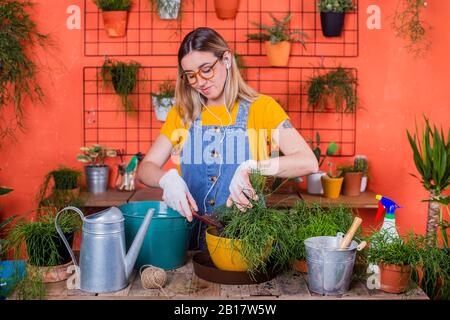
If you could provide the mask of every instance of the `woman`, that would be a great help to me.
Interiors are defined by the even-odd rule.
[[[249,181],[249,173],[253,170],[258,170],[264,175],[271,175],[279,177],[295,177],[307,175],[318,171],[318,163],[311,149],[290,122],[288,116],[277,102],[269,96],[259,94],[247,85],[242,78],[231,50],[221,36],[215,31],[209,28],[198,28],[186,35],[178,51],[178,75],[175,98],[176,104],[170,111],[159,135],[141,163],[138,174],[140,181],[148,186],[160,186],[163,190],[163,199],[167,205],[186,217],[188,221],[192,221],[192,210],[201,215],[211,214],[216,207],[226,203],[229,207],[234,204],[243,211],[252,206],[247,197],[257,199]],[[284,156],[268,159],[267,141],[277,146]],[[166,171],[161,168],[171,155],[178,168]],[[204,248],[204,228],[200,228],[197,232],[200,249]]]

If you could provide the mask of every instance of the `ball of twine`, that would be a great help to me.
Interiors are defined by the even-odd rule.
[[[143,265],[141,268],[140,275],[141,273],[141,279],[142,287],[146,289],[154,289],[158,288],[161,289],[166,283],[167,277],[166,272],[162,269],[154,266],[148,265]],[[142,272],[143,267],[148,267],[143,270]]]

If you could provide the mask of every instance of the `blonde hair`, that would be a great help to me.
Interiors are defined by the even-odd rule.
[[[205,27],[201,27],[192,31],[183,39],[178,52],[178,75],[176,84],[175,99],[175,107],[184,125],[190,125],[197,117],[201,113],[203,106],[206,102],[206,98],[200,95],[197,91],[184,81],[182,74],[183,70],[181,64],[182,57],[195,50],[205,52],[210,52],[218,58],[222,58],[225,52],[233,53],[223,38],[215,30]],[[247,84],[242,77],[233,54],[231,54],[233,60],[227,76],[227,80],[225,81],[224,94],[226,106],[230,111],[235,103],[239,98],[253,102],[258,97],[258,93]]]

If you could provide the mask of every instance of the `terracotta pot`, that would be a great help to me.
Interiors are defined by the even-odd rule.
[[[289,41],[283,41],[276,44],[271,44],[269,40],[265,42],[266,52],[269,60],[269,64],[272,66],[279,67],[283,67],[288,65],[289,58],[290,54],[291,44]]]
[[[339,197],[343,181],[343,177],[337,178],[331,178],[327,175],[323,175],[325,176],[321,176],[321,180],[325,198],[337,198]]]
[[[102,11],[103,21],[105,30],[109,37],[124,37],[126,34],[128,11]]]
[[[214,0],[214,5],[217,17],[220,19],[234,19],[237,13],[239,6],[240,0]]]
[[[29,270],[31,274],[38,273],[42,275],[42,282],[47,283],[63,281],[69,278],[70,274],[66,272],[68,267],[74,263],[71,260],[70,262],[60,265],[49,267],[39,267],[31,265],[28,265],[28,270]]]
[[[348,196],[359,196],[360,194],[361,185],[362,177],[362,172],[347,172],[344,174],[343,189],[343,195]]]
[[[307,263],[306,260],[299,260],[295,259],[293,265],[293,269],[299,272],[304,273],[308,273]]]
[[[383,263],[379,264],[380,272],[380,278],[381,290],[390,293],[400,293],[404,292],[407,288],[411,277],[411,266],[407,265],[387,265]]]

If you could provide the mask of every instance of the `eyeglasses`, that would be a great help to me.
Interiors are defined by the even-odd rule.
[[[214,68],[217,63],[220,59],[219,57],[211,66],[206,66],[202,68],[200,68],[197,72],[193,71],[187,71],[182,73],[182,77],[186,83],[190,85],[194,85],[198,82],[197,75],[198,75],[205,80],[208,80],[214,77]]]

